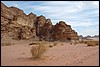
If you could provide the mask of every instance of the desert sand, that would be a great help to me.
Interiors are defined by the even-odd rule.
[[[88,46],[85,44],[79,44],[73,45],[75,44],[70,45],[70,43],[62,42],[58,42],[58,44],[57,45],[50,48],[49,46],[46,52],[41,58],[34,60],[33,61],[32,56],[30,50],[31,46],[29,46],[29,43],[33,41],[23,40],[19,40],[21,41],[11,41],[16,45],[6,46],[1,46],[1,66],[99,66],[99,46]],[[49,43],[49,41],[47,45],[53,44],[53,42]],[[64,45],[61,45],[62,44]]]

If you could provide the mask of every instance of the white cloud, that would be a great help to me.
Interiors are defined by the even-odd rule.
[[[99,1],[94,1],[93,4],[97,6],[99,6]]]
[[[70,1],[47,1],[45,2],[41,5],[45,5],[56,6],[62,6],[67,5],[71,5]]]
[[[99,33],[99,28],[94,28],[96,27],[93,28],[90,27],[86,28],[82,30],[81,30],[77,33],[80,35],[88,36],[86,35],[92,35],[92,36],[100,34]],[[97,29],[98,29],[98,30],[97,31]]]
[[[99,25],[99,23],[91,22],[67,22],[74,27],[89,27],[97,25]]]
[[[18,7],[19,7],[19,5],[14,3],[13,2],[13,6]]]

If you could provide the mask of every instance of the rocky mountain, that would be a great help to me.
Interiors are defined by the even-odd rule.
[[[94,35],[95,38],[99,38],[99,35]]]
[[[1,33],[2,39],[6,34],[9,38],[10,37],[13,39],[36,39],[40,40],[53,41],[59,40],[61,41],[72,40],[72,39],[76,40],[78,39],[78,35],[77,32],[76,32],[72,29],[70,25],[68,25],[63,21],[58,21],[60,22],[55,25],[52,25],[52,21],[48,18],[47,20],[46,17],[42,15],[41,16],[37,16],[36,14],[31,13],[28,15],[25,14],[24,11],[18,8],[11,6],[12,7],[8,7],[1,2]]]
[[[83,39],[84,38],[83,35],[79,35],[79,39]]]

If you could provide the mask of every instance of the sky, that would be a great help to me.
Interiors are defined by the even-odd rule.
[[[0,1],[3,2],[6,6],[10,7],[11,6],[19,7],[18,8],[24,11],[24,13],[28,15],[28,14],[32,12],[33,13],[37,15],[38,16],[42,15],[46,17],[48,20],[48,18],[51,19],[53,25],[54,25],[60,21],[64,21],[67,23],[65,24],[71,25],[72,29],[74,29],[78,34],[79,35],[87,36],[88,35],[94,36],[95,35],[99,35],[99,1]]]

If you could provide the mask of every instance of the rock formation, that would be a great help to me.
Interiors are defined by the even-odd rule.
[[[45,24],[44,25],[41,29],[40,34],[41,32],[41,38],[42,36],[44,40],[50,41],[51,39],[51,35],[52,27],[52,23],[50,19],[47,19]]]
[[[55,25],[52,30],[52,37],[54,40],[58,40],[63,41],[70,40],[74,39],[72,40],[77,40],[78,39],[77,34],[77,32],[73,31],[75,30],[72,30],[71,26],[66,24],[64,21],[61,21]]]
[[[78,35],[76,31],[75,33],[74,29],[73,31],[70,25],[68,25],[63,21],[58,21],[60,22],[55,25],[52,25],[52,23],[50,19],[46,19],[46,17],[42,15],[40,16],[36,16],[35,14],[31,13],[28,15],[25,14],[23,10],[21,10],[18,8],[11,6],[12,7],[8,7],[1,2],[1,33],[3,38],[3,35],[8,35],[8,36],[13,38],[16,39],[29,39],[33,38],[31,39],[39,38],[40,40],[53,41],[59,40],[61,41],[72,40],[72,39],[76,40],[78,39]]]
[[[37,16],[35,14],[31,13],[28,15],[27,15],[21,10],[15,7],[9,7],[5,6],[2,2],[1,4],[1,33],[4,34],[2,32],[10,33],[10,34],[13,38],[17,38],[26,39],[31,38],[36,36],[36,28],[35,24],[37,20]]]

